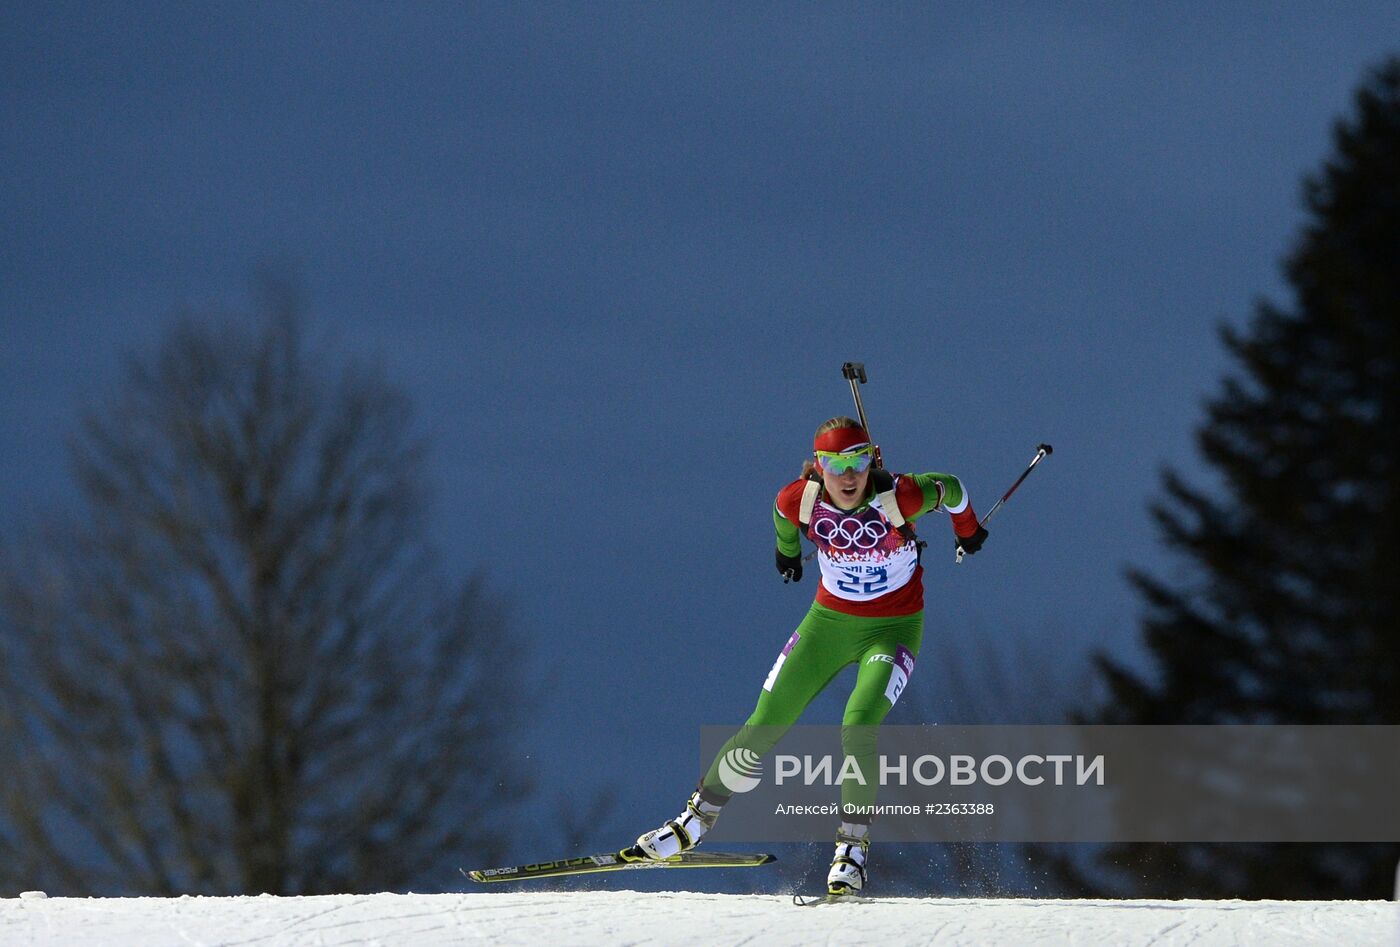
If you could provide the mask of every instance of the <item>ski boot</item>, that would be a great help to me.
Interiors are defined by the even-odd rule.
[[[707,831],[712,828],[720,812],[720,807],[704,798],[701,791],[697,791],[689,798],[685,811],[675,819],[667,822],[663,826],[639,836],[636,846],[646,857],[657,860],[663,859],[695,847]]]
[[[869,844],[869,824],[842,822],[837,834],[835,851],[828,877],[828,891],[830,895],[855,895],[860,893],[866,881],[866,863]]]

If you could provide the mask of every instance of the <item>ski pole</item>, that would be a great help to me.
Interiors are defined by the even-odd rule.
[[[874,454],[873,465],[877,468],[883,468],[881,453],[871,433],[863,406],[859,386],[867,382],[867,376],[862,362],[845,362],[842,366],[842,374],[849,382],[861,426],[870,438]]]
[[[979,522],[979,528],[985,525],[1042,460],[1053,452],[1052,446],[1045,443],[1038,445],[1036,454],[1026,469],[1015,482]],[[955,563],[960,564],[963,560],[965,553],[960,543],[956,549]]]

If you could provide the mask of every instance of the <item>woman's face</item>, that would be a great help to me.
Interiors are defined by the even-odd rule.
[[[870,474],[869,468],[860,472],[848,471],[839,474],[830,472],[819,466],[824,486],[828,495],[836,506],[844,510],[854,509],[861,504],[865,496]]]

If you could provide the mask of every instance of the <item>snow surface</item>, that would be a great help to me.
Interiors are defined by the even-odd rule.
[[[785,896],[615,891],[564,892],[518,891],[443,895],[130,899],[16,898],[0,900],[0,945],[100,944],[115,947],[158,947],[162,945],[288,945],[599,944],[796,945],[862,942],[955,945],[1147,945],[1395,945],[1400,942],[1400,905],[1390,902],[1107,901],[889,898],[869,903],[797,908]]]

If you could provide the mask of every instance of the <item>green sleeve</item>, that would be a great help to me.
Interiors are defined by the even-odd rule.
[[[965,505],[964,487],[955,475],[931,472],[927,473],[909,475],[922,493],[922,500],[918,511],[908,518],[914,521],[930,511],[941,507],[951,512],[960,511]]]
[[[785,517],[775,505],[773,513],[776,535],[776,548],[786,556],[798,556],[801,552],[798,527]]]

